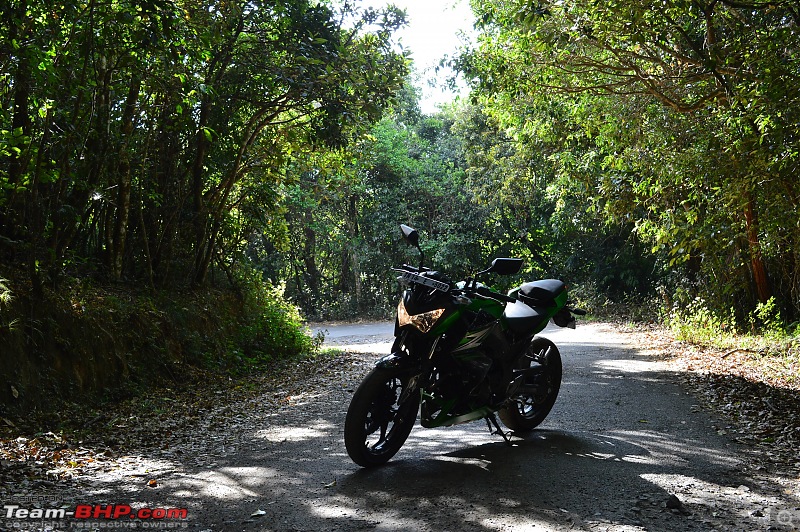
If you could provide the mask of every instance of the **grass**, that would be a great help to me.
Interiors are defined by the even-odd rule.
[[[738,330],[732,317],[733,311],[727,317],[711,311],[701,299],[696,299],[684,309],[673,310],[668,323],[676,339],[695,345],[716,350],[719,357],[730,366],[741,365],[737,372],[749,375],[749,379],[763,382],[784,388],[800,389],[800,325],[783,323],[773,300],[760,305],[751,313],[749,321],[750,331],[745,332]]]

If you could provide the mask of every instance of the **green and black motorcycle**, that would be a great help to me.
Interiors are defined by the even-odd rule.
[[[485,418],[491,431],[509,441],[508,434],[501,429],[495,414],[516,435],[528,432],[543,422],[556,401],[562,377],[562,365],[559,350],[550,340],[535,336],[552,319],[556,325],[575,328],[575,315],[584,315],[584,311],[567,307],[567,288],[561,280],[549,279],[526,283],[506,294],[494,291],[476,280],[479,276],[491,273],[508,276],[517,273],[522,265],[522,259],[496,258],[490,267],[459,283],[454,283],[441,273],[425,267],[417,230],[401,224],[404,239],[420,251],[420,267],[406,265],[393,269],[401,274],[398,279],[405,287],[398,306],[392,352],[379,360],[354,393],[345,420],[345,444],[349,455],[356,464],[367,467],[384,464],[397,453],[408,437],[419,413],[422,427],[443,427]]]

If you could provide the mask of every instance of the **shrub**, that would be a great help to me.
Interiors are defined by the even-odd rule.
[[[237,343],[243,351],[244,358],[250,366],[260,366],[272,360],[295,357],[301,355],[313,355],[319,351],[321,340],[310,336],[298,308],[284,298],[284,287],[271,285],[263,280],[260,273],[252,269],[241,267],[237,273],[237,281],[243,300],[243,314],[239,337]]]
[[[759,303],[754,311],[750,314],[750,325],[753,332],[760,331],[766,336],[772,338],[780,338],[786,336],[787,332],[785,324],[781,318],[780,310],[774,297],[770,297],[765,303]]]
[[[675,334],[677,339],[699,344],[708,343],[716,343],[723,337],[727,337],[732,334],[734,321],[732,308],[730,316],[722,317],[712,310],[701,297],[697,297],[684,307],[676,304],[670,313],[668,323]]]

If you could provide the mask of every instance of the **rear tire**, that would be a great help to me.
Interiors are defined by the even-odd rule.
[[[405,442],[416,420],[420,399],[419,393],[414,389],[402,404],[398,404],[401,397],[409,385],[410,375],[399,373],[395,370],[375,367],[364,379],[353,396],[346,416],[344,429],[345,443],[348,454],[355,463],[363,467],[371,467],[384,464],[395,455]]]
[[[518,359],[514,369],[523,370],[536,367],[541,370],[526,380],[525,385],[541,384],[544,391],[535,395],[527,394],[521,394],[510,398],[510,404],[498,412],[499,417],[508,428],[518,434],[528,432],[543,422],[551,410],[557,398],[562,378],[562,364],[560,354],[555,344],[546,338],[534,337],[527,350]]]

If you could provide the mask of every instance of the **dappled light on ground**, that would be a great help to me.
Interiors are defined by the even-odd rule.
[[[439,429],[414,428],[404,448],[384,467],[365,470],[352,464],[342,442],[344,416],[352,392],[377,358],[377,354],[342,354],[334,365],[322,360],[299,385],[269,391],[242,402],[227,404],[209,414],[198,431],[166,437],[159,445],[105,461],[95,470],[89,462],[75,476],[71,496],[80,501],[189,508],[190,524],[205,530],[306,530],[457,531],[582,530],[588,531],[713,530],[791,530],[774,516],[800,506],[797,491],[787,492],[776,476],[755,475],[740,447],[715,431],[713,422],[675,382],[677,376],[659,364],[652,364],[634,348],[626,348],[621,336],[590,329],[584,337],[547,333],[562,347],[566,380],[552,414],[540,428],[507,444],[481,421]]]
[[[666,370],[666,364],[661,365],[656,362],[641,360],[632,360],[628,359],[616,360],[610,360],[608,359],[597,362],[596,366],[605,370],[609,370],[627,373],[651,373],[658,370]]]
[[[767,523],[770,514],[776,514],[787,509],[785,503],[775,496],[766,496],[744,484],[735,486],[730,486],[689,476],[677,474],[643,474],[642,478],[661,488],[675,493],[689,510],[694,506],[702,506],[712,513],[719,511],[734,511],[745,529],[744,523],[750,522],[752,528],[756,528],[759,523]]]
[[[328,423],[318,423],[313,426],[297,427],[277,426],[257,431],[253,437],[260,438],[276,443],[288,441],[302,441],[321,437],[329,434],[334,427]]]

